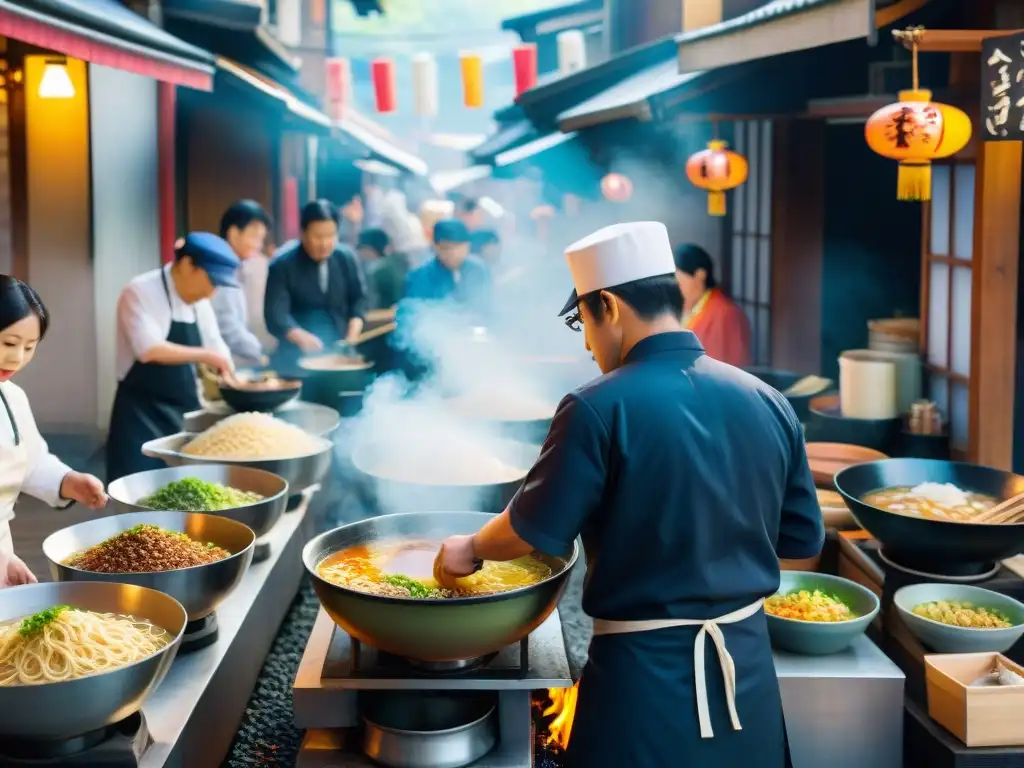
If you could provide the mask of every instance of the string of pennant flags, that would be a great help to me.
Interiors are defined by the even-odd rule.
[[[439,105],[439,80],[437,62],[432,54],[423,52],[415,55],[411,61],[412,102],[414,113],[422,117],[437,116]],[[333,57],[326,60],[325,108],[332,120],[339,121],[344,119],[345,111],[354,101],[351,60],[343,57]],[[395,60],[385,57],[377,57],[370,62],[370,70],[376,113],[387,114],[398,111],[398,92]],[[460,55],[460,68],[463,103],[466,108],[474,109],[484,107],[485,82],[483,57],[479,53],[465,52]],[[515,46],[511,52],[516,96],[537,86],[538,76],[537,45],[529,43]],[[558,68],[562,75],[586,68],[586,50],[584,33],[579,30],[567,30],[557,35]]]

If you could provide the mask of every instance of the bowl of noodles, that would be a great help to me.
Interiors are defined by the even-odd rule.
[[[846,468],[835,475],[835,485],[857,522],[882,544],[884,556],[897,565],[927,574],[972,578],[992,570],[996,562],[1024,551],[1024,523],[988,524],[973,521],[985,510],[1024,491],[1024,476],[984,466],[940,460],[900,458],[865,463]]]
[[[333,455],[333,444],[330,439],[312,434],[293,424],[269,414],[253,412],[234,414],[218,421],[200,434],[180,433],[146,442],[141,449],[144,455],[161,459],[170,466],[222,464],[241,465],[270,472],[283,478],[295,494],[321,481],[329,470]]]
[[[424,662],[451,662],[484,657],[522,639],[544,622],[557,605],[579,553],[578,543],[562,558],[535,553],[510,563],[485,562],[480,572],[456,581],[456,590],[441,589],[433,579],[431,566],[443,540],[451,535],[476,533],[493,515],[477,512],[437,511],[378,516],[336,528],[312,539],[303,550],[303,562],[324,610],[347,634],[370,646],[401,657]]]
[[[92,581],[131,584],[160,591],[171,596],[185,608],[189,621],[196,621],[210,614],[237,587],[252,561],[255,538],[253,531],[243,524],[220,515],[162,511],[129,513],[90,520],[60,530],[44,539],[43,547],[54,580],[62,582]]]
[[[160,684],[176,655],[187,621],[185,610],[174,598],[155,590],[122,583],[83,582],[79,583],[41,583],[0,590],[0,707],[5,715],[0,719],[0,736],[7,738],[56,740],[74,737],[117,723],[140,709],[147,696]]]

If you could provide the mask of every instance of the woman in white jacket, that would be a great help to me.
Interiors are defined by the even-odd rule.
[[[14,508],[20,494],[25,493],[41,500],[56,508],[63,508],[76,501],[96,510],[104,507],[107,500],[101,481],[94,476],[74,471],[50,452],[36,425],[25,392],[10,379],[30,362],[48,327],[49,316],[37,293],[28,285],[10,276],[0,274],[0,588],[35,582],[36,578],[14,551],[9,524],[14,515]]]

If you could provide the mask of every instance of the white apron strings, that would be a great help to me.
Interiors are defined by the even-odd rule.
[[[711,721],[707,691],[705,664],[705,637],[710,636],[716,648],[723,675],[726,699],[733,730],[742,730],[736,706],[736,674],[734,661],[728,651],[723,633],[719,625],[736,623],[755,615],[763,606],[763,599],[720,617],[706,620],[670,619],[627,621],[615,621],[594,619],[594,636],[605,635],[635,633],[682,626],[701,626],[694,643],[694,674],[699,725],[702,738],[714,738]]]

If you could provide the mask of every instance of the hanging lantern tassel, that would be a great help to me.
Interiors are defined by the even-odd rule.
[[[865,127],[865,139],[869,147],[879,155],[898,161],[897,199],[903,201],[927,201],[931,199],[931,163],[959,152],[970,141],[972,130],[970,119],[964,112],[954,107],[932,101],[932,92],[919,87],[917,48],[921,30],[912,29],[895,35],[912,49],[912,89],[899,92],[899,102],[888,105],[877,111],[870,117]]]
[[[689,158],[686,165],[687,176],[692,184],[708,191],[708,214],[712,216],[725,216],[727,211],[726,191],[742,185],[747,179],[749,170],[747,160],[742,156],[727,149],[727,142],[715,139],[709,142],[706,149],[696,153]]]
[[[512,53],[513,60],[516,98],[524,92],[536,87],[538,72],[537,44],[529,43],[516,46]]]
[[[371,61],[371,72],[375,95],[376,108],[379,113],[391,113],[397,109],[397,91],[394,62],[386,58],[378,58]]]
[[[479,108],[483,106],[483,64],[482,59],[478,54],[470,53],[462,53],[460,59],[463,84],[464,105],[468,108]]]
[[[432,117],[438,114],[439,97],[438,92],[438,70],[435,58],[429,53],[424,53],[415,54],[412,61],[412,77],[414,110],[417,115],[425,117]]]

